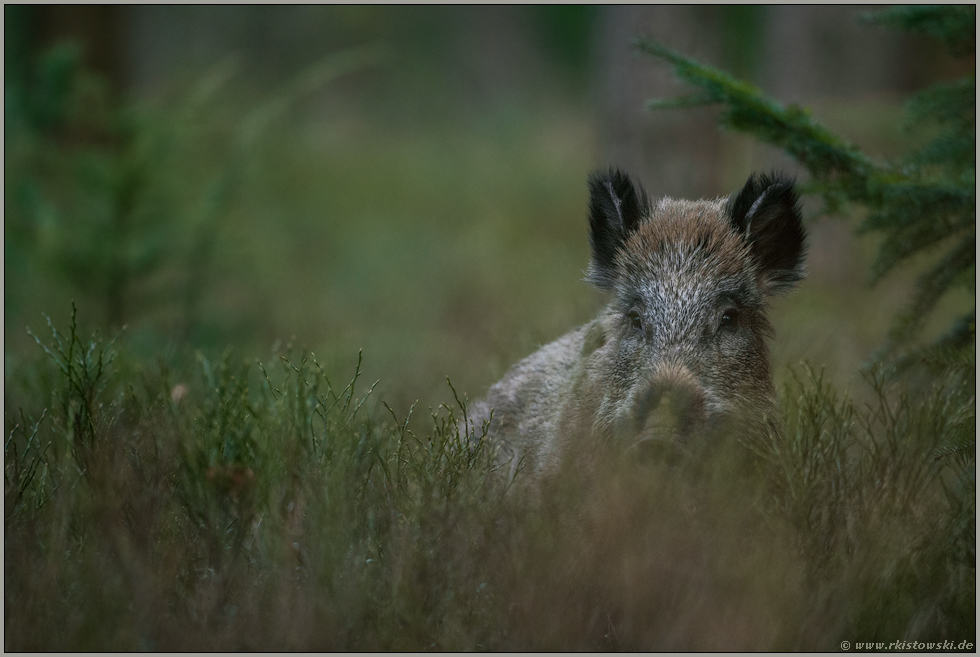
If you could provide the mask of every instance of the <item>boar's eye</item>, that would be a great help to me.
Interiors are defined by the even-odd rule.
[[[635,331],[639,332],[643,332],[643,323],[642,318],[640,314],[637,310],[631,310],[628,314],[628,319],[629,319],[631,328]]]
[[[738,321],[738,312],[734,309],[728,309],[722,315],[720,323],[720,328],[733,329],[737,327]]]

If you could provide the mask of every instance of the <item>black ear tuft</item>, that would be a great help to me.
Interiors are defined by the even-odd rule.
[[[799,202],[792,179],[776,174],[757,176],[753,173],[749,178],[742,190],[730,200],[727,209],[732,226],[749,242],[752,254],[759,268],[760,281],[771,295],[787,291],[805,276],[804,262],[806,247]]]
[[[601,289],[609,289],[616,283],[615,256],[628,236],[638,228],[650,211],[648,198],[641,186],[635,185],[628,175],[616,169],[593,172],[589,178],[590,201],[589,208],[590,242],[592,249],[592,259],[586,279]]]

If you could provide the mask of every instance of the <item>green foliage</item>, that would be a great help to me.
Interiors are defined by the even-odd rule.
[[[197,335],[201,320],[201,295],[213,274],[212,260],[221,223],[226,221],[234,200],[255,173],[249,163],[270,132],[301,101],[340,76],[378,63],[386,53],[377,46],[353,48],[326,56],[286,80],[266,98],[243,110],[232,110],[225,98],[232,93],[231,82],[240,72],[232,59],[210,69],[174,102],[133,102],[114,97],[104,79],[80,67],[79,50],[69,44],[53,47],[40,58],[27,84],[10,84],[6,113],[6,161],[7,261],[13,275],[29,278],[54,271],[59,284],[87,303],[103,307],[106,328],[150,321],[169,324],[160,331],[187,338]],[[15,293],[7,306],[26,302]],[[167,315],[166,323],[155,319],[156,313]],[[31,270],[41,263],[45,271]]]
[[[93,450],[97,448],[100,424],[111,421],[105,411],[98,402],[115,356],[113,349],[114,339],[105,345],[97,335],[85,345],[78,332],[77,311],[73,303],[70,328],[66,336],[53,327],[50,318],[46,318],[54,343],[49,347],[28,329],[28,333],[52,360],[63,377],[65,386],[59,395],[62,417],[65,421],[64,434],[75,460],[80,468],[84,469]]]
[[[975,5],[964,4],[947,6],[927,5],[896,6],[868,15],[868,20],[914,33],[924,34],[938,39],[944,42],[953,54],[961,57],[975,52]]]
[[[956,386],[936,385],[924,399],[913,399],[878,367],[865,375],[874,400],[863,412],[850,399],[835,392],[822,375],[805,368],[803,377],[796,375],[784,394],[787,404],[787,431],[772,444],[776,462],[795,469],[784,472],[787,484],[802,483],[802,488],[787,490],[792,516],[805,526],[812,537],[821,537],[822,549],[838,550],[838,536],[866,526],[871,515],[903,513],[929,489],[950,450],[939,446],[945,442],[961,444],[975,434],[975,406],[961,403]],[[841,559],[851,551],[855,539],[852,535],[840,540]],[[868,518],[850,519],[845,515],[856,512]]]
[[[784,106],[765,96],[761,91],[717,69],[698,63],[664,46],[642,39],[636,43],[640,50],[671,63],[680,78],[700,88],[698,95],[650,102],[652,109],[677,108],[719,103],[725,105],[719,122],[728,129],[747,132],[786,151],[808,169],[812,177],[806,189],[821,196],[827,213],[842,213],[850,205],[866,208],[867,214],[858,231],[880,233],[884,238],[871,272],[874,281],[921,254],[943,253],[919,278],[913,296],[894,324],[883,354],[900,347],[907,349],[940,299],[950,290],[961,286],[975,293],[975,75],[950,83],[940,83],[914,96],[908,106],[910,128],[938,128],[936,136],[923,147],[894,162],[885,162],[871,157],[817,123],[806,110],[794,105]],[[975,6],[951,7],[901,7],[875,14],[875,21],[940,37],[956,55],[969,54],[975,39]],[[927,355],[941,349],[963,350],[975,341],[975,310],[960,319]]]
[[[45,416],[44,412],[36,422],[31,423],[21,409],[20,414],[20,422],[14,425],[5,442],[5,478],[4,482],[5,502],[5,526],[13,530],[15,520],[25,517],[30,517],[42,507],[51,495],[48,477],[48,469],[45,455],[52,443],[47,443],[42,446],[38,438],[38,433]]]
[[[816,122],[805,109],[795,106],[784,107],[750,84],[737,80],[723,71],[700,64],[662,45],[640,39],[636,44],[643,51],[673,64],[679,78],[702,88],[702,93],[671,99],[650,101],[648,109],[666,109],[685,108],[725,102],[726,107],[721,119],[722,124],[730,129],[751,132],[768,142],[784,149],[808,168],[814,176],[841,178],[840,185],[848,185],[846,192],[857,195],[876,165],[855,147],[847,143]],[[840,200],[836,195],[827,199],[827,203]]]

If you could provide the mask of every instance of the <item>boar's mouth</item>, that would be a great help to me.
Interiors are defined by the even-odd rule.
[[[644,465],[653,465],[658,464],[675,465],[692,457],[692,452],[677,441],[659,438],[642,438],[626,448],[625,455],[631,460]]]

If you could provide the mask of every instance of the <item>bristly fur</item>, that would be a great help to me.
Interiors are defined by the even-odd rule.
[[[804,261],[806,253],[805,232],[802,223],[800,203],[794,187],[795,180],[778,174],[772,173],[757,175],[752,173],[741,191],[730,199],[726,208],[731,224],[749,243],[753,257],[771,294],[786,292],[805,277]]]
[[[616,279],[615,268],[615,256],[631,233],[636,231],[650,212],[648,196],[641,186],[634,183],[627,174],[617,169],[611,168],[605,171],[598,171],[591,174],[588,183],[590,194],[589,216],[590,236],[593,257],[585,279],[600,289],[608,290],[613,287]]]

